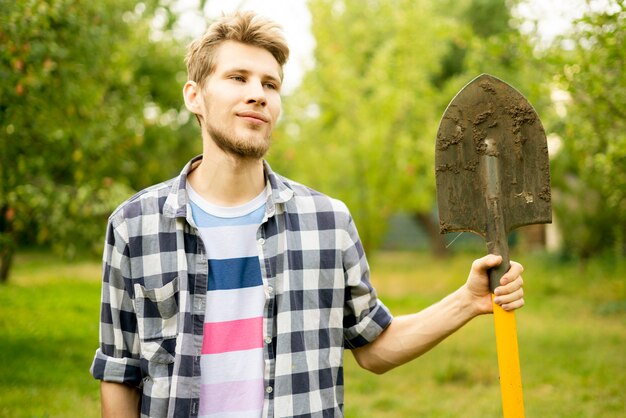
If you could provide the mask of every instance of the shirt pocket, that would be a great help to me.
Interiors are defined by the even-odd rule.
[[[138,283],[134,284],[135,303],[141,355],[150,362],[165,363],[170,363],[174,361],[175,341],[178,331],[179,305],[179,281],[177,277],[160,287],[147,287]]]

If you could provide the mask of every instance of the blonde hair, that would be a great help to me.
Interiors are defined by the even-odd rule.
[[[244,11],[223,17],[211,24],[204,34],[188,46],[185,62],[187,67],[188,79],[202,85],[215,69],[216,65],[215,58],[217,49],[222,42],[231,40],[262,48],[271,53],[280,66],[280,77],[283,77],[282,68],[289,57],[289,49],[281,28],[278,24],[251,11]]]

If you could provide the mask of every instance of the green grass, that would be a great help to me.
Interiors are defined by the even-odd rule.
[[[526,306],[516,314],[526,417],[626,417],[626,263],[607,260],[594,260],[583,269],[576,264],[563,264],[544,256],[530,256],[521,261],[525,267]],[[497,417],[502,415],[493,323],[492,316],[484,316],[476,319],[430,352],[411,363],[381,376],[374,376],[358,368],[350,354],[346,355],[346,417],[351,418],[363,417],[398,418],[419,416],[430,417]],[[380,296],[395,314],[409,313],[436,301],[463,283],[472,259],[471,255],[458,255],[444,262],[435,261],[424,255],[394,253],[377,256],[373,264],[373,279]]]
[[[89,375],[89,369],[98,341],[99,296],[100,292],[100,266],[98,262],[62,263],[51,256],[41,254],[18,257],[10,283],[0,287],[0,417],[99,417],[99,384]]]
[[[543,255],[524,258],[527,306],[517,313],[518,332],[526,413],[526,417],[623,417],[626,412],[626,261],[594,260],[583,269],[575,264],[562,264]],[[10,284],[0,286],[0,417],[99,417],[98,383],[88,373],[98,338],[98,308],[100,289],[100,266],[98,262],[67,263],[45,254],[28,254],[19,256]],[[485,316],[476,319],[422,358],[381,376],[373,375],[358,368],[350,354],[346,352],[346,414],[347,418],[468,417],[501,417],[500,395],[492,317]],[[381,253],[371,260],[374,283],[381,297],[396,315],[414,312],[434,302],[464,282],[472,255],[461,254],[439,262],[422,253]]]

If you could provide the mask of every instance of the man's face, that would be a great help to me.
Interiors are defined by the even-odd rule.
[[[219,46],[216,52],[216,68],[205,82],[202,91],[202,127],[217,146],[227,153],[239,157],[261,159],[269,148],[271,134],[281,112],[280,80],[280,66],[270,52],[261,48],[227,40]]]

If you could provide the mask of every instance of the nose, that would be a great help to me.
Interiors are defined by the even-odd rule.
[[[262,106],[265,106],[267,102],[264,88],[262,82],[259,80],[255,80],[254,82],[250,82],[247,87],[246,94],[246,98],[245,100],[247,104],[258,104]]]

